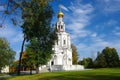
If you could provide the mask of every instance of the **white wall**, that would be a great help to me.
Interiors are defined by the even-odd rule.
[[[9,73],[9,66],[4,66],[6,67],[2,68],[1,73]]]

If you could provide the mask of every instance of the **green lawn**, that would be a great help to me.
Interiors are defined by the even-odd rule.
[[[64,72],[59,72],[45,73],[32,75],[18,76],[13,77],[4,79],[2,80],[120,80],[120,68],[114,69],[116,68],[112,69],[112,68],[110,69],[96,69],[92,70],[78,71]]]
[[[3,76],[8,74],[0,74],[0,76]]]

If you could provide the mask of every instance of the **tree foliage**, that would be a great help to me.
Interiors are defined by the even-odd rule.
[[[51,21],[53,13],[51,6],[49,5],[49,1],[47,0],[32,0],[28,1],[25,1],[21,4],[23,5],[22,12],[22,18],[24,23],[23,24],[21,27],[23,28],[23,32],[25,35],[26,40],[30,43],[27,45],[28,49],[27,53],[31,55],[33,55],[34,53],[35,58],[35,62],[34,62],[36,66],[36,67],[40,67],[38,66],[41,65],[46,64],[51,57],[50,57],[53,52],[52,51],[52,47],[54,44],[54,42],[57,38],[55,31],[54,31],[50,25],[51,25]]]
[[[52,55],[50,54],[49,53],[52,53],[52,45],[54,44],[54,40],[57,39],[56,36],[55,31],[50,27],[51,21],[53,14],[52,8],[51,7],[49,3],[52,0],[8,0],[7,9],[5,9],[4,14],[8,15],[13,14],[14,16],[18,15],[17,17],[17,19],[13,17],[12,19],[11,17],[11,21],[16,25],[16,24],[19,25],[19,23],[22,25],[21,27],[23,31],[23,32],[25,35],[22,46],[20,54],[19,63],[19,69],[21,65],[21,60],[24,44],[24,43],[26,40],[30,43],[31,43],[33,39],[37,42],[39,43],[35,45],[37,45],[40,47],[38,48],[42,51],[38,51],[36,54],[40,56],[42,55],[39,54],[43,53],[42,54],[48,53],[47,55],[48,56]],[[46,56],[42,56],[42,57],[41,60],[43,61],[42,59]],[[21,70],[18,70],[18,76],[20,71]],[[38,62],[37,65],[40,63],[42,62]],[[21,21],[21,22],[17,22],[17,21]],[[19,18],[18,17],[19,16],[20,16]],[[21,17],[21,20],[20,18]]]
[[[85,68],[93,68],[94,64],[93,66],[93,62],[92,58],[88,58],[90,57],[86,58],[85,58],[81,61],[79,61],[79,64],[84,65]]]
[[[94,67],[98,68],[97,67],[103,68],[107,67],[106,59],[105,59],[104,55],[99,52],[98,51],[98,55],[95,61],[94,62]]]
[[[9,44],[4,38],[0,38],[0,69],[5,66],[8,65],[9,65],[13,62],[15,54],[15,50],[14,52],[10,47]]]
[[[19,26],[21,26],[23,22],[21,18],[21,16],[28,16],[26,15],[21,15],[21,13],[25,8],[25,6],[29,6],[24,3],[27,2],[31,2],[32,0],[0,0],[0,8],[1,6],[0,15],[1,20],[0,23],[0,28],[4,27],[4,25],[8,19],[10,23],[11,21],[13,25],[21,27]],[[45,0],[46,1],[45,4],[49,2],[52,2],[54,0]],[[37,1],[44,2],[44,0],[35,0],[33,1]]]
[[[36,61],[35,60],[35,56],[33,52],[32,53],[31,49],[27,48],[26,51],[27,52],[23,52],[22,59],[22,66],[30,69],[30,74],[32,74],[32,70],[35,65]]]
[[[107,48],[103,49],[101,53],[99,53],[95,61],[95,65],[98,67],[118,67],[119,65],[119,57],[117,52],[115,48],[113,48],[105,47]]]
[[[72,63],[74,64],[78,64],[78,54],[77,49],[73,44],[71,45],[72,51]]]

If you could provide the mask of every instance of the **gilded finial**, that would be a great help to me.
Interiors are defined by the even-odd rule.
[[[60,4],[59,6],[60,10],[57,16],[58,18],[63,17],[64,17],[64,15],[61,9],[62,9]]]

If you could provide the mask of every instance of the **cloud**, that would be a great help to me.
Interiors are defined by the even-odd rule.
[[[120,0],[97,0],[97,6],[101,12],[102,11],[104,13],[111,13],[120,11],[120,7],[119,3],[120,5]]]
[[[108,26],[115,25],[118,23],[116,20],[111,19],[111,21],[110,19],[107,23]]]
[[[116,36],[120,36],[120,32],[115,30],[113,32]]]
[[[20,33],[16,35],[12,40],[13,43],[16,43],[21,41],[21,43],[23,39],[23,35],[24,34]]]
[[[89,24],[89,22],[92,16],[91,14],[94,10],[93,6],[90,4],[84,4],[84,5],[80,3],[75,4],[77,3],[71,3],[71,5],[67,8],[69,8],[69,12],[65,15],[65,20],[67,23],[69,19],[69,22],[66,26],[67,29],[71,31],[72,40],[75,39],[77,39],[81,37],[85,37],[89,35],[91,32],[87,30],[83,29]],[[72,14],[69,14],[70,13]]]
[[[70,6],[69,6],[66,8],[70,10],[69,11],[65,13],[64,21],[66,25],[66,29],[71,36],[71,42],[75,45],[76,45],[78,52],[80,56],[80,58],[89,57],[93,56],[96,57],[98,51],[102,51],[105,47],[112,47],[117,49],[120,55],[120,45],[117,43],[120,43],[120,32],[119,21],[114,17],[113,19],[113,15],[112,17],[108,17],[112,15],[110,14],[107,13],[111,13],[114,14],[116,12],[120,11],[120,0],[96,0],[94,5],[92,5],[92,2],[88,3],[83,3],[81,2],[85,0],[76,0],[72,1]],[[106,15],[104,19],[103,19],[97,16],[104,16],[104,14],[99,14],[98,10],[108,15],[106,19]],[[94,19],[96,20],[95,23],[91,22],[95,20],[91,20]],[[97,5],[96,3],[97,1]]]
[[[0,6],[0,12],[5,10],[5,7],[1,5]]]
[[[112,32],[115,36],[119,37],[120,35],[120,27],[118,26],[116,26],[114,30]]]
[[[60,5],[59,7],[66,11],[69,11],[68,8],[63,5]]]
[[[0,28],[1,29],[0,32],[0,37],[5,37],[9,42],[10,40],[10,43],[14,44],[20,41],[22,41],[23,37],[22,31],[21,31],[19,27],[14,27],[9,24],[4,24],[5,27],[4,28]]]
[[[97,33],[94,33],[90,36],[95,37],[97,36]]]

